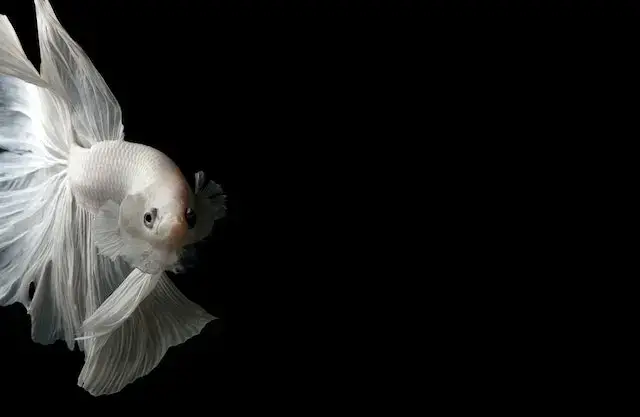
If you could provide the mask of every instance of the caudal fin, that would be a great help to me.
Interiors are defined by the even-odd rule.
[[[55,276],[66,276],[75,266],[73,250],[69,251],[69,242],[73,242],[76,233],[72,224],[73,198],[66,182],[66,171],[71,133],[71,115],[65,102],[38,73],[28,60],[8,19],[0,15],[0,306],[19,302],[26,306],[32,317],[32,336],[35,341],[46,344],[62,338],[72,348],[75,327],[80,320],[76,311],[63,305],[72,300],[72,294],[66,289],[55,285]],[[29,299],[29,288],[33,284],[36,289],[33,299]],[[55,297],[49,296],[52,291],[57,293]]]

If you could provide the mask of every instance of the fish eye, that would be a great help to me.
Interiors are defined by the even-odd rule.
[[[196,215],[192,208],[187,208],[185,212],[185,218],[189,229],[191,229],[195,227],[196,221]]]
[[[146,227],[150,228],[152,227],[156,217],[157,211],[158,210],[154,208],[144,214],[144,222]]]

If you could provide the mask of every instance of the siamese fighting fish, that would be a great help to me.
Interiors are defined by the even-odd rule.
[[[41,61],[39,73],[28,59],[8,18],[0,14],[0,307],[21,302],[31,317],[31,335],[34,342],[47,345],[62,339],[71,351],[77,348],[84,353],[84,366],[79,372],[78,385],[94,396],[116,393],[155,368],[169,349],[198,334],[214,317],[186,298],[171,281],[166,272],[181,272],[188,249],[212,233],[214,222],[225,215],[225,197],[220,186],[212,181],[206,181],[202,172],[196,173],[193,190],[176,164],[167,156],[154,148],[125,140],[120,107],[106,83],[85,53],[60,24],[48,0],[34,0]]]

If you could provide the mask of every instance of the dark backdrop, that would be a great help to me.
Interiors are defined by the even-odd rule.
[[[386,340],[405,347],[387,334],[405,319],[388,321],[398,313],[386,288],[405,274],[383,271],[382,264],[390,252],[374,256],[352,236],[366,230],[370,246],[410,244],[419,249],[413,223],[399,229],[412,236],[384,241],[379,237],[407,214],[392,216],[392,209],[408,209],[399,199],[409,196],[427,200],[429,181],[448,182],[449,171],[441,170],[422,176],[404,170],[436,166],[441,155],[430,146],[446,143],[463,148],[467,140],[476,143],[512,118],[494,110],[495,97],[501,98],[500,106],[520,115],[522,102],[539,110],[552,101],[553,94],[538,100],[525,89],[540,73],[520,74],[538,63],[554,76],[557,60],[547,52],[561,43],[555,35],[570,33],[573,41],[557,53],[564,57],[603,18],[638,10],[635,6],[613,10],[611,2],[531,1],[337,2],[305,1],[216,1],[52,0],[53,8],[70,35],[84,48],[122,105],[126,139],[155,146],[173,158],[190,180],[198,169],[223,186],[228,198],[228,215],[217,224],[196,269],[173,280],[186,296],[220,319],[207,326],[202,334],[171,350],[155,370],[116,395],[95,400],[94,405],[134,401],[154,407],[190,405],[211,413],[248,407],[263,410],[270,404],[293,406],[304,393],[319,393],[323,396],[302,406],[315,411],[335,397],[335,384],[349,384],[338,396],[350,397],[360,386],[346,375],[380,373],[377,363],[405,355],[369,354]],[[20,305],[0,309],[0,400],[27,394],[58,412],[70,409],[79,412],[90,396],[75,385],[83,357],[59,344],[47,347],[31,343],[28,317]],[[30,59],[39,64],[33,2],[2,0],[0,12],[10,18]],[[357,289],[347,300],[349,307],[367,299],[375,305],[357,309],[356,319],[346,320],[336,303],[355,281]],[[348,338],[367,325],[374,328],[362,339],[371,342],[350,356]],[[522,124],[507,133],[510,140],[528,132],[530,125]],[[373,297],[365,293],[377,282],[383,282],[384,294]],[[514,74],[517,80],[503,88],[509,97],[501,99],[505,73]],[[565,24],[588,17],[581,33]],[[420,214],[436,225],[442,223],[425,209]],[[420,183],[403,191],[398,189],[416,178]],[[526,59],[512,70],[514,55]],[[355,233],[352,226],[363,218],[365,225]],[[325,381],[319,376],[329,369],[336,369]],[[31,407],[26,396],[15,407]],[[362,373],[352,364],[366,360]],[[424,322],[408,331],[419,335]],[[424,278],[411,272],[410,277],[422,283]],[[359,260],[356,266],[346,266],[350,258]],[[338,352],[339,360],[332,361],[329,352]],[[401,377],[385,380],[393,386]],[[364,202],[356,208],[346,201]],[[478,88],[475,100],[467,99]]]

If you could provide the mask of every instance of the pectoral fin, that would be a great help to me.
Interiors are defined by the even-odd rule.
[[[116,393],[128,384],[147,374],[156,367],[169,348],[180,344],[199,333],[207,323],[215,319],[198,305],[188,300],[173,284],[165,274],[161,274],[156,286],[124,322],[114,331],[92,340],[86,352],[86,361],[78,380],[79,385],[95,396]]]

